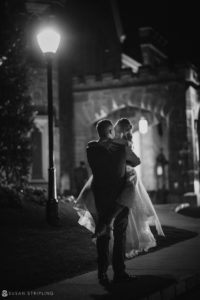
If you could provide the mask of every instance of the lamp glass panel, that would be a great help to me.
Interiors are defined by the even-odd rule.
[[[52,28],[44,28],[37,36],[37,40],[40,47],[43,53],[56,53],[57,50],[59,46],[60,40],[60,34],[57,32]]]

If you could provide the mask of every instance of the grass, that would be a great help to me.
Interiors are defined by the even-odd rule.
[[[15,289],[19,287],[25,289],[33,288],[41,286],[83,273],[94,269],[96,264],[96,251],[95,246],[91,241],[91,235],[87,230],[77,224],[77,217],[76,213],[69,204],[65,204],[61,203],[59,208],[62,224],[62,228],[53,228],[46,224],[45,217],[45,208],[31,202],[26,204],[20,209],[7,209],[1,210],[0,216],[2,229],[1,238],[3,242],[1,247],[0,266],[1,264],[0,273],[1,281],[5,288]]]
[[[21,209],[5,208],[0,211],[0,220],[2,231],[1,236],[0,275],[2,288],[10,290],[22,289],[25,290],[37,288],[46,285],[96,269],[96,249],[94,244],[91,240],[91,233],[81,226],[77,224],[78,216],[69,203],[64,203],[60,202],[59,209],[59,213],[61,220],[62,228],[53,228],[48,225],[45,220],[45,208],[37,204],[30,202],[26,202]],[[159,249],[173,245],[175,243],[194,237],[196,234],[192,232],[171,227],[164,226],[164,231],[167,238],[157,237],[158,246],[150,250],[150,252],[159,250]],[[152,228],[153,232],[156,229]]]

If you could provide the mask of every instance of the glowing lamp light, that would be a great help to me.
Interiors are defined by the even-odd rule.
[[[148,124],[147,120],[143,117],[141,117],[141,119],[139,121],[139,131],[140,133],[145,134],[148,132]]]
[[[157,174],[158,176],[162,176],[163,174],[163,170],[162,166],[158,165],[160,166],[157,166]]]
[[[60,34],[54,29],[50,27],[46,27],[48,28],[44,28],[42,31],[37,34],[37,39],[39,46],[43,53],[56,53],[60,43]]]

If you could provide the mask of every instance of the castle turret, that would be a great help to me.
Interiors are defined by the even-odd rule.
[[[167,41],[158,33],[150,27],[143,27],[139,29],[140,43],[143,61],[143,65],[149,65],[155,67],[164,63],[167,59],[167,57],[165,53],[166,49]]]

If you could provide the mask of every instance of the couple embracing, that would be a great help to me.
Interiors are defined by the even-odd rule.
[[[113,283],[132,281],[138,278],[133,275],[129,275],[125,270],[125,258],[133,257],[142,251],[146,251],[150,248],[156,246],[156,241],[150,229],[150,225],[154,225],[159,235],[164,235],[157,215],[149,197],[145,189],[134,168],[141,163],[139,157],[136,156],[132,149],[132,131],[133,127],[130,121],[125,118],[121,118],[114,126],[110,120],[105,119],[98,122],[96,128],[99,136],[99,140],[89,142],[87,148],[87,156],[92,175],[81,191],[76,201],[75,208],[80,216],[79,223],[88,229],[93,232],[93,237],[96,243],[97,253],[98,277],[100,284],[105,285],[109,284],[109,279],[107,275],[107,271],[109,264],[111,243],[112,245],[112,265],[114,274]]]

